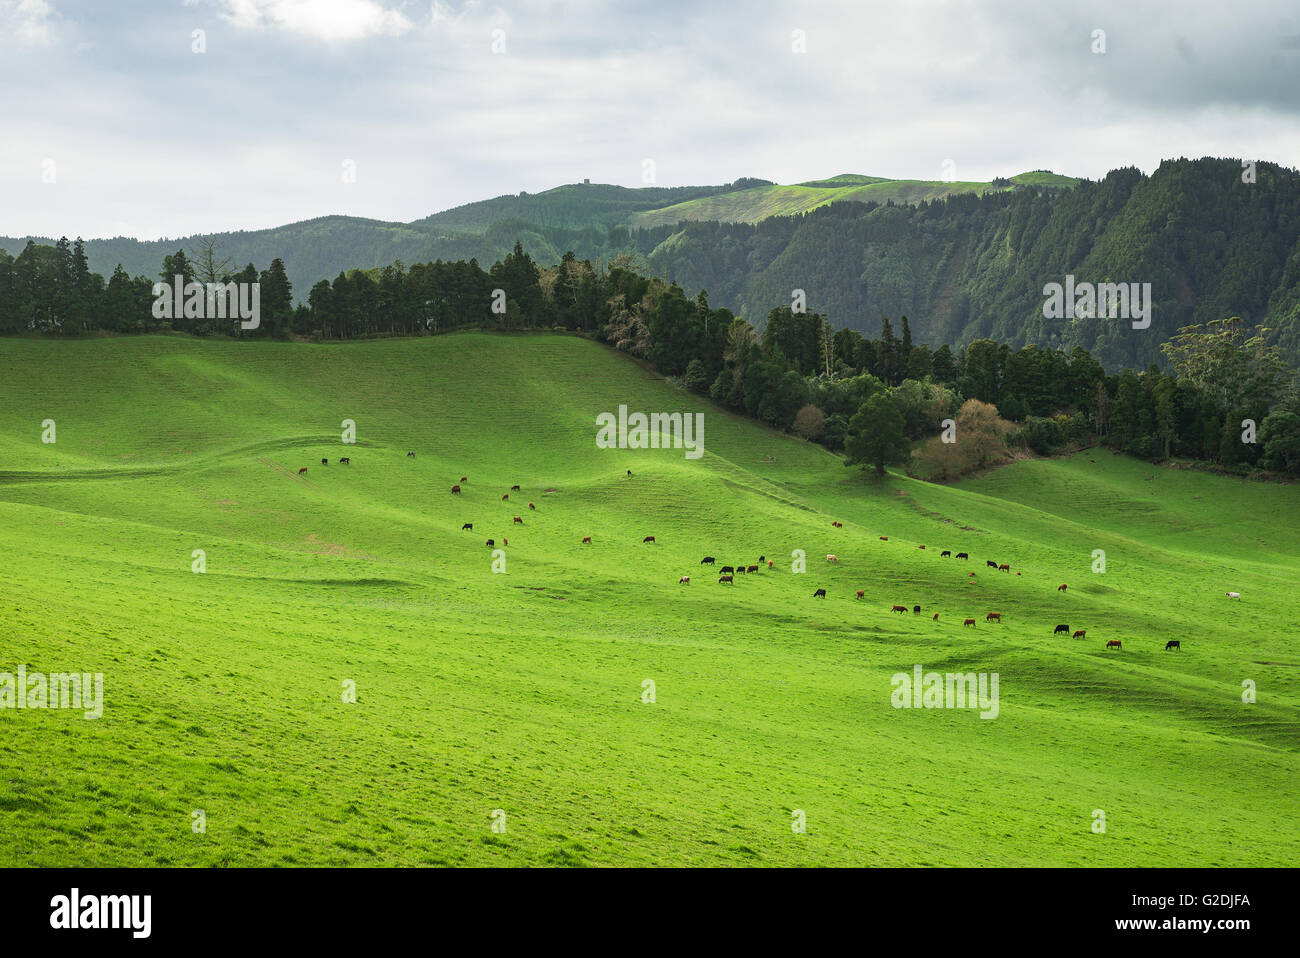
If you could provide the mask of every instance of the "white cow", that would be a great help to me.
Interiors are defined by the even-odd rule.
[[[837,556],[833,554],[827,554],[826,559],[827,563],[834,563],[838,562]]]
[[[1240,593],[1236,592],[1228,592],[1224,594],[1230,598],[1240,598]]]

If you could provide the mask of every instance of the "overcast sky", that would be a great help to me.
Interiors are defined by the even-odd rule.
[[[1119,165],[1151,170],[1164,157],[1213,155],[1254,157],[1300,167],[1300,4],[1295,0],[1163,3],[1099,0],[765,2],[529,0],[508,3],[392,0],[0,0],[0,235],[172,237],[206,231],[263,228],[336,212],[404,222],[470,201],[583,180],[641,186],[645,159],[653,160],[657,186],[716,184],[751,175],[789,184],[846,172],[939,180],[949,159],[958,179],[984,180],[1040,167],[1096,179]]]

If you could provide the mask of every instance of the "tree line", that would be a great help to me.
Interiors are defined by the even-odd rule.
[[[834,328],[826,315],[787,305],[771,309],[761,330],[728,309],[711,307],[704,291],[691,298],[677,285],[647,274],[626,253],[605,264],[566,253],[555,267],[541,268],[517,242],[512,252],[485,270],[474,259],[345,271],[312,287],[305,302],[296,306],[281,259],[260,271],[252,263],[236,270],[211,242],[165,256],[157,280],[116,269],[108,281],[88,270],[82,242],[63,239],[53,246],[30,243],[16,258],[0,250],[0,333],[63,334],[181,332],[192,334],[339,340],[381,335],[420,335],[466,328],[509,330],[554,327],[584,333],[643,360],[687,390],[877,468],[900,463],[943,479],[986,464],[1018,446],[1043,454],[1097,442],[1152,461],[1180,457],[1234,469],[1265,469],[1300,476],[1300,386],[1267,331],[1232,318],[1186,327],[1161,347],[1171,372],[1155,367],[1108,374],[1092,353],[979,339],[958,350],[913,342],[909,318],[882,319],[879,337],[869,338],[854,328]],[[233,321],[182,315],[163,320],[154,315],[155,282],[261,283],[259,328],[243,331]]]

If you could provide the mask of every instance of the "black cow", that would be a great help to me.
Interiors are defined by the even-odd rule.
[[[943,550],[941,553],[941,557],[951,557],[952,555],[951,550]]]
[[[1166,643],[1165,650],[1166,651],[1173,649],[1181,651],[1180,640],[1170,640]]]
[[[766,558],[765,555],[761,555],[758,560],[758,564],[762,564],[766,562]]]
[[[1059,624],[1055,627],[1054,634],[1069,633],[1069,629],[1068,625],[1064,624]]]
[[[719,570],[721,574],[725,574],[734,573],[734,567],[730,566],[724,566]]]
[[[964,552],[961,552],[956,554],[955,558],[957,559],[968,560],[969,558],[968,554]]]
[[[826,592],[824,588],[816,589],[813,598],[819,597],[826,598]]]
[[[488,539],[485,544],[489,548],[495,548],[495,539]]]
[[[996,561],[988,560],[987,559],[986,564],[987,567],[991,567],[997,569],[999,564]]]
[[[914,614],[918,614],[922,611],[920,605],[915,605],[912,610]]]
[[[715,558],[711,556],[705,556],[701,561],[700,565],[709,564],[715,564]]]
[[[328,464],[328,459],[326,458],[322,458],[321,463],[322,466],[327,466]]]
[[[465,523],[462,527],[462,531],[468,530],[472,531],[473,527],[473,523]]]
[[[412,451],[408,451],[407,456],[411,458],[415,457],[415,453]]]
[[[339,459],[340,464],[350,464],[350,457],[343,457]]]

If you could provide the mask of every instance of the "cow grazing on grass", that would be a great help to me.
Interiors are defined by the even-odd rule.
[[[461,484],[462,483],[466,483],[468,481],[466,476],[462,476],[460,479]]]
[[[340,464],[345,464],[350,465],[350,457],[343,457],[339,459]]]
[[[988,560],[986,562],[986,567],[991,567],[997,569],[999,564],[996,561]]]
[[[969,556],[966,552],[961,552],[956,554],[955,559],[969,560]]]
[[[746,568],[746,573],[755,573],[759,571],[759,565],[751,565]]]
[[[1071,637],[1076,639],[1081,638],[1086,638],[1086,630],[1076,630]]]
[[[651,535],[643,538],[643,543],[656,543],[655,536]]]
[[[462,526],[462,532],[467,530],[472,531],[473,529],[473,523],[464,523]]]
[[[742,565],[735,566],[734,573],[737,574],[746,574],[746,566]]]
[[[495,548],[495,539],[487,539],[485,545],[489,548]]]
[[[535,510],[536,508],[535,504],[533,502],[529,502],[527,507],[531,510]]]
[[[510,491],[520,491],[520,485],[517,484],[512,486]]]
[[[582,544],[592,544],[592,536],[585,536],[582,540]]]
[[[836,555],[832,554],[827,554],[826,559],[827,563],[837,563],[838,559]]]
[[[1240,593],[1236,592],[1228,592],[1224,594],[1230,598],[1240,598]]]
[[[721,574],[718,580],[720,584],[725,583],[730,584],[734,584],[734,577],[729,574]]]
[[[1106,644],[1106,649],[1114,648],[1122,651],[1122,642],[1119,640],[1109,640]]]
[[[682,576],[679,580],[679,584],[690,584],[690,576]]]
[[[461,494],[461,485],[453,485],[451,488],[451,492],[454,494]]]
[[[922,544],[917,547],[921,550],[926,550],[926,545]]]
[[[715,564],[715,557],[711,556],[705,556],[701,561],[701,565],[707,564],[711,565]]]
[[[322,466],[327,466],[328,464],[328,459],[326,458],[322,458],[321,463]]]
[[[307,474],[307,467],[303,467],[299,469],[298,475],[303,475]]]
[[[1058,624],[1055,628],[1053,634],[1067,633],[1068,634],[1070,630],[1067,624]]]
[[[509,498],[509,494],[507,493],[502,495],[501,500],[506,502]]]
[[[502,545],[504,546],[508,546],[508,539],[503,537],[502,541]]]
[[[889,537],[887,536],[881,536],[878,538],[882,541],[889,541]]]
[[[761,555],[758,560],[759,564],[761,564],[767,562],[765,555]]]
[[[855,599],[864,599],[864,590],[857,590],[855,594]]]
[[[912,610],[914,614],[919,614],[922,610],[920,605],[915,605]]]
[[[939,612],[938,614],[937,612],[933,614],[932,621],[938,622],[939,618]]]
[[[1067,584],[1063,583],[1058,586],[1058,592],[1065,592],[1067,589]]]
[[[769,570],[773,568],[774,564],[773,560],[768,560],[767,563]]]
[[[1168,651],[1172,649],[1181,651],[1180,640],[1170,640],[1166,642],[1165,651]]]
[[[941,557],[951,557],[952,555],[951,550],[942,550],[941,553]]]
[[[966,618],[963,623],[963,627],[976,627],[976,620],[973,618]]]
[[[891,612],[902,613],[908,612],[906,606],[894,604],[891,608]]]
[[[406,454],[408,458],[414,458],[416,454],[412,451],[408,451],[408,453]]]
[[[986,614],[986,621],[994,621],[1001,622],[1001,618],[1000,613],[996,612],[990,612]]]
[[[1011,572],[1009,564],[1001,564],[997,566],[998,571]]]
[[[832,521],[832,526],[838,528],[842,528],[843,524],[838,521]]]
[[[734,572],[734,568],[731,566],[723,566],[719,571],[723,574],[728,574]]]
[[[633,476],[632,471],[628,468],[626,475],[629,479]]]
[[[815,591],[813,598],[819,597],[826,598],[826,592],[824,588],[820,588]]]
[[[523,524],[523,519],[518,516],[513,516],[513,524]]]

